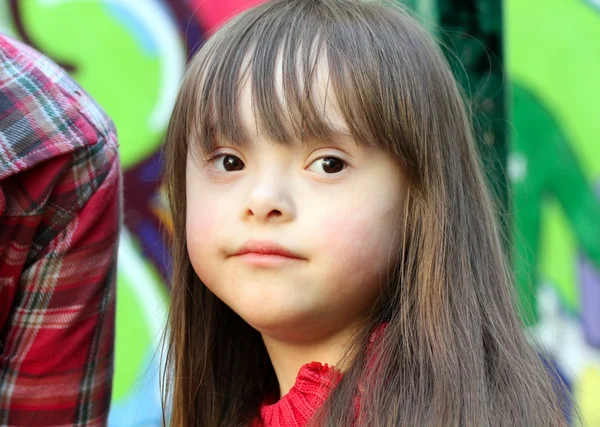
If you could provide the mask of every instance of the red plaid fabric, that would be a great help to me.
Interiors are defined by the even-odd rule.
[[[121,199],[120,180],[116,135],[111,121],[93,101],[57,66],[30,48],[0,35],[0,426],[98,426],[106,424],[110,402],[113,367],[116,261]]]

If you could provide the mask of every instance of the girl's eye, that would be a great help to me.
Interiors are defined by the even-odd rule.
[[[336,157],[324,157],[316,160],[308,167],[308,170],[319,173],[331,174],[335,174],[340,172],[347,167],[347,164],[342,160]]]
[[[233,155],[229,154],[223,154],[216,157],[212,160],[213,166],[218,170],[222,172],[230,172],[243,170],[245,166],[243,162],[237,157]]]

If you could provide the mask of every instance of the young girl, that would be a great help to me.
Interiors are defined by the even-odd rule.
[[[512,305],[511,285],[491,203],[479,166],[468,117],[456,84],[441,52],[415,21],[397,7],[345,0],[279,0],[266,3],[237,16],[211,37],[190,62],[168,130],[166,175],[174,225],[172,304],[166,388],[172,409],[171,426],[529,426],[566,426],[551,378],[526,340]]]

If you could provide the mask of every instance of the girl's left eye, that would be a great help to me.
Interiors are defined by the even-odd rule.
[[[323,174],[335,174],[340,172],[348,166],[343,160],[332,156],[327,157],[323,157],[315,160],[307,169],[311,171]]]

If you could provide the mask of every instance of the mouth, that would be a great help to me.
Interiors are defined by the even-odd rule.
[[[231,256],[242,260],[256,266],[269,266],[292,262],[305,261],[306,258],[274,242],[266,241],[258,241],[252,240],[247,242]]]

